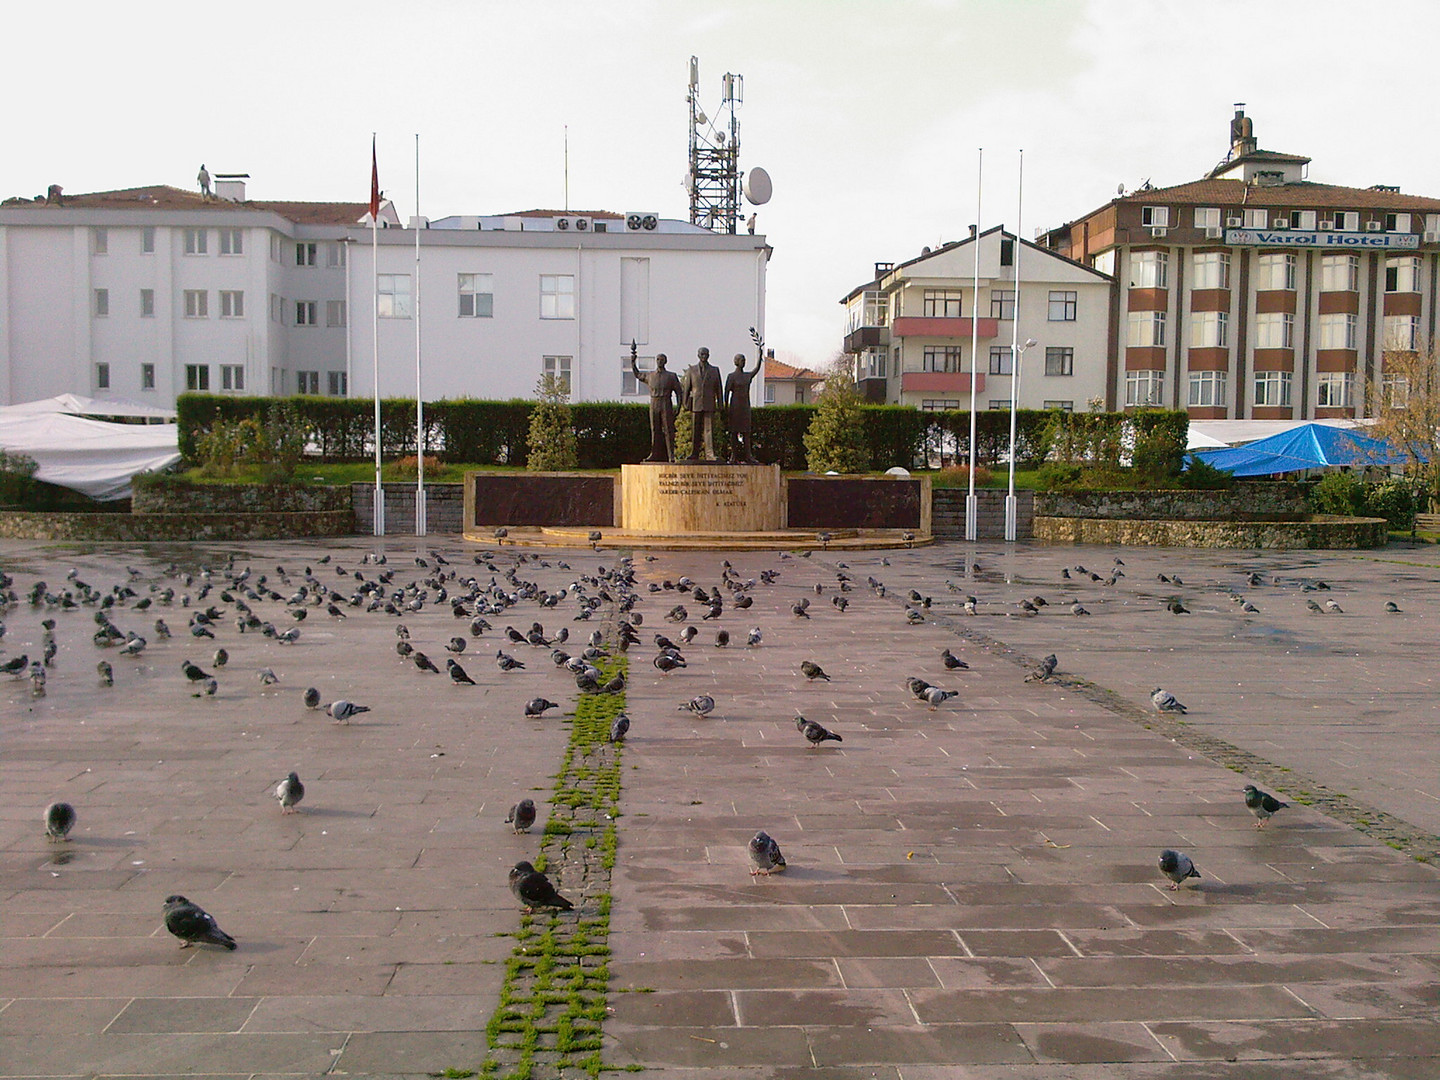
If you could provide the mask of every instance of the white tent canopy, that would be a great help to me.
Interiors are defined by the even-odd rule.
[[[1223,446],[1239,446],[1278,434],[1311,423],[1316,423],[1344,429],[1356,429],[1364,426],[1364,422],[1348,418],[1333,418],[1310,421],[1293,419],[1279,420],[1207,420],[1191,419],[1189,426],[1190,440],[1188,449],[1211,448]]]
[[[93,417],[119,417],[172,422],[176,420],[177,412],[125,399],[100,399],[65,393],[55,397],[0,407],[0,416],[36,415],[41,414],[62,414]]]
[[[139,473],[160,470],[180,460],[177,425],[170,424],[115,424],[54,411],[25,414],[14,406],[0,409],[0,449],[26,454],[38,463],[36,479],[80,492],[102,502],[129,498],[131,477]]]

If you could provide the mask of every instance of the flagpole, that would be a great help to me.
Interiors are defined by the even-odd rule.
[[[384,490],[381,477],[382,461],[381,430],[381,399],[378,332],[379,323],[378,310],[378,228],[379,198],[378,173],[374,133],[372,133],[372,187],[370,204],[372,236],[372,332],[373,359],[375,483],[373,517],[373,535],[385,536]]]
[[[420,537],[426,536],[428,527],[425,486],[424,485],[425,449],[423,391],[421,358],[420,283],[421,239],[420,232],[422,224],[420,210],[420,137],[416,132],[415,140],[416,195],[415,240],[415,278],[413,291],[415,330],[416,402],[417,482],[415,518],[415,536]]]
[[[973,239],[974,249],[974,263],[972,311],[972,336],[970,395],[968,484],[965,519],[965,539],[972,542],[978,539],[978,499],[975,488],[977,421],[977,384],[979,328],[978,324],[979,306],[981,209],[981,191],[983,179],[983,147],[977,150],[977,206],[975,231]]]
[[[1020,346],[1019,329],[1020,316],[1023,192],[1023,148],[1020,152],[1017,183],[1017,214],[1014,244],[1013,266],[1015,278],[1014,301],[1012,316],[1012,362],[1009,441],[1009,467],[1008,490],[1005,507],[1005,540],[1013,543],[1017,538],[1017,500],[1015,492],[1015,479],[1019,377],[1023,351]]]

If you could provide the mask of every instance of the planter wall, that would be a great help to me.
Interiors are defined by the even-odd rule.
[[[348,511],[352,505],[349,487],[306,486],[282,484],[248,484],[226,485],[164,483],[149,484],[136,484],[132,502],[132,512],[136,514],[219,514],[260,513],[308,513]]]
[[[1149,520],[1127,521],[1114,519],[1037,516],[1034,521],[1034,538],[1041,543],[1261,549],[1363,549],[1383,547],[1388,541],[1388,522],[1378,518],[1349,518],[1315,515],[1305,520],[1288,522]]]
[[[352,533],[353,517],[349,509],[300,513],[258,513],[232,514],[178,513],[150,514],[52,513],[0,512],[0,538],[42,540],[161,541],[226,541],[288,539],[343,536]]]
[[[937,540],[963,540],[965,535],[965,505],[968,492],[967,488],[933,488],[932,493],[932,533]],[[977,538],[981,540],[1002,540],[1004,536],[1004,512],[1006,493],[1003,489],[977,488]],[[1017,540],[1032,540],[1032,520],[1034,516],[1035,493],[1028,491],[1017,491]]]
[[[1267,481],[1263,482],[1239,482],[1230,490],[1148,490],[1045,492],[1036,494],[1036,514],[1043,517],[1116,519],[1130,521],[1152,520],[1179,521],[1299,521],[1308,516],[1305,501],[1306,484]]]

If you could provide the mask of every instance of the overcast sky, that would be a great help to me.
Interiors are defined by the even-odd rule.
[[[367,200],[371,131],[378,132],[381,184],[407,217],[414,209],[414,134],[421,134],[422,211],[430,217],[564,207],[564,128],[569,127],[569,208],[650,211],[686,218],[687,62],[699,56],[702,105],[714,113],[724,72],[744,75],[740,165],[768,170],[776,192],[758,220],[774,249],[768,276],[768,343],[789,361],[820,366],[839,348],[843,327],[839,298],[871,277],[874,261],[904,261],[925,246],[962,237],[975,217],[977,147],[985,147],[983,224],[1016,225],[1016,150],[1025,148],[1024,234],[1077,217],[1148,177],[1158,187],[1199,177],[1225,153],[1233,102],[1246,101],[1261,147],[1313,156],[1310,179],[1349,185],[1398,184],[1405,193],[1440,195],[1440,146],[1434,136],[1433,44],[1440,29],[1440,2],[1410,0],[1364,5],[1336,0],[642,0],[512,0],[187,3],[153,0],[140,7],[80,0],[59,10],[36,2],[9,9],[0,85],[6,105],[0,196],[41,194],[50,182],[78,192],[162,183],[192,188],[197,170],[249,172],[252,199]]]

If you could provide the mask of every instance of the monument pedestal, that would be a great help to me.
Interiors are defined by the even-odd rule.
[[[621,510],[619,527],[629,533],[645,534],[728,533],[756,533],[773,532],[785,528],[785,503],[779,465],[735,465],[679,462],[623,465],[621,471]]]

